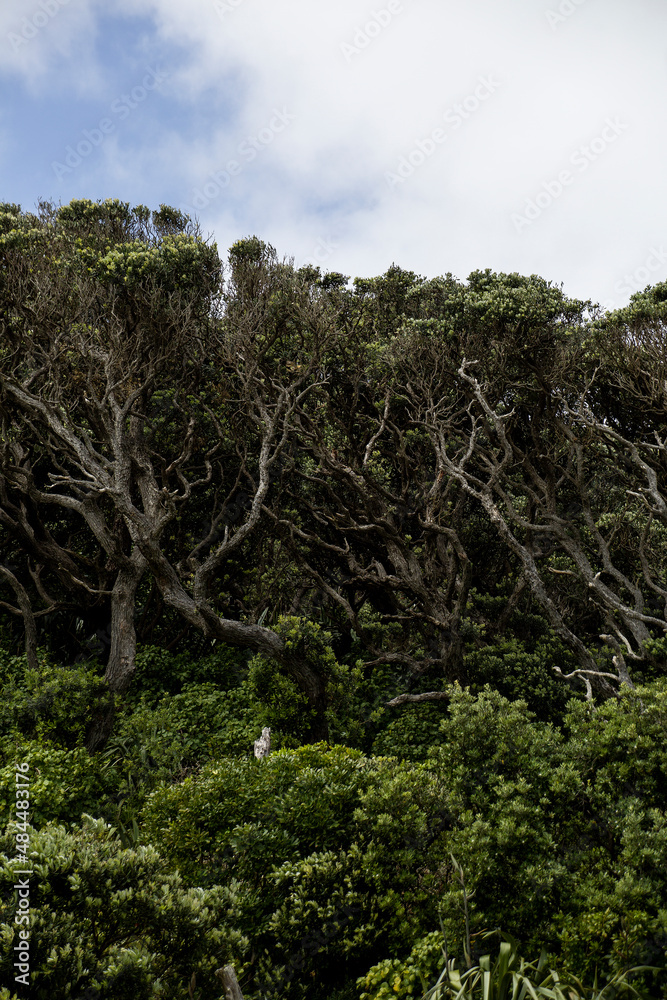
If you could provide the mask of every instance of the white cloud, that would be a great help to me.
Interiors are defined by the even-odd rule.
[[[393,261],[426,275],[451,271],[463,278],[474,268],[521,271],[564,282],[568,293],[604,299],[626,269],[639,270],[656,240],[667,237],[667,204],[661,194],[667,139],[661,126],[667,86],[667,9],[652,0],[584,0],[552,28],[545,14],[563,7],[562,0],[516,0],[509,10],[493,0],[395,0],[389,1],[327,0],[217,0],[159,0],[119,0],[114,9],[119,16],[150,15],[166,49],[181,48],[183,55],[169,70],[175,124],[165,121],[151,151],[135,151],[114,167],[120,147],[109,146],[106,157],[110,179],[162,164],[183,205],[209,185],[199,202],[202,228],[214,231],[222,247],[253,230],[299,261],[325,241],[326,267],[356,274],[380,273]],[[574,171],[574,181],[520,233],[510,219],[566,168]],[[628,126],[582,171],[573,170],[572,154],[598,137],[611,117]],[[386,176],[440,128],[447,136],[399,185],[388,186]],[[249,160],[241,154],[242,143],[268,129],[277,109],[295,117]],[[209,109],[194,139],[180,134],[176,122],[185,109],[201,116],[201,107]],[[82,38],[90,35],[89,6],[82,0],[74,23]],[[481,77],[498,81],[491,94],[474,104]],[[226,184],[221,180],[230,160],[242,167]],[[49,32],[74,11],[74,1],[53,19]],[[49,61],[35,39],[35,57],[42,71]],[[469,116],[453,126],[458,103]],[[6,10],[26,7],[8,0],[0,26],[7,22]],[[667,268],[650,272],[653,281],[667,278]]]
[[[80,96],[87,94],[101,83],[94,56],[93,43],[96,27],[92,0],[3,0],[0,10],[0,73],[17,75],[33,95],[38,96],[48,90],[52,92],[54,88],[72,90]]]

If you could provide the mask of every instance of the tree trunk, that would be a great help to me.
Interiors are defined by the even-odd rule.
[[[134,619],[136,592],[146,566],[145,558],[135,549],[128,565],[119,570],[112,592],[111,603],[111,649],[104,678],[112,694],[119,694],[127,690],[135,670],[136,648],[136,632]],[[86,747],[91,752],[97,752],[104,748],[112,732],[115,719],[115,707],[113,703],[107,710],[99,713],[93,720],[87,734]]]
[[[217,970],[216,974],[221,980],[224,987],[226,1000],[244,1000],[236,975],[233,965],[228,965],[223,968]]]
[[[15,592],[20,611],[24,620],[26,657],[28,666],[35,671],[38,667],[37,652],[37,636],[35,620],[29,596],[24,587],[12,572],[6,567],[0,565],[0,574],[6,577]]]
[[[120,569],[113,588],[111,600],[111,648],[104,678],[112,692],[122,693],[128,688],[135,670],[136,644],[136,634],[134,618],[136,593],[145,565],[142,558],[140,566]]]

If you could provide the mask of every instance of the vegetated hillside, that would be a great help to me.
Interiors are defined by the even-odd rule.
[[[479,956],[498,952],[497,930],[516,939],[509,971],[545,952],[574,996],[627,995],[666,996],[667,597],[667,285],[651,287],[609,315],[540,278],[484,271],[427,280],[393,265],[381,278],[356,279],[293,266],[255,236],[235,243],[225,264],[192,222],[173,209],[78,201],[29,213],[0,205],[0,652],[2,787],[10,820],[3,839],[1,1000],[28,995],[14,969],[16,860],[32,861],[31,997],[222,997],[218,968],[233,963],[245,997],[358,998],[418,996],[438,979],[447,955],[473,981]],[[30,803],[13,825],[16,767]],[[256,760],[251,748],[265,726],[271,729],[272,753]],[[546,967],[523,970],[544,991],[556,989]]]

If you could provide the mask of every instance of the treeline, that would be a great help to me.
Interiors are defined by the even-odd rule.
[[[313,737],[326,736],[327,674],[304,657],[287,656],[273,626],[285,614],[314,617],[336,628],[338,656],[358,646],[368,668],[391,664],[408,687],[417,678],[475,681],[474,653],[490,644],[536,638],[531,616],[540,615],[555,649],[542,675],[548,688],[557,668],[578,686],[609,695],[636,670],[644,677],[662,665],[665,624],[665,323],[667,291],[662,285],[635,296],[629,308],[604,316],[539,278],[476,272],[464,284],[450,276],[427,281],[393,266],[384,277],[347,284],[345,276],[294,268],[254,237],[233,246],[225,270],[215,251],[173,210],[75,202],[59,209],[43,205],[38,217],[3,206],[0,508],[5,606],[24,627],[28,652],[43,639],[66,662],[85,655],[96,634],[105,642],[111,689],[123,691],[132,676],[136,638],[176,649],[197,634],[204,649],[215,639],[270,654],[292,676],[314,711]]]
[[[0,206],[0,590],[6,765],[16,744],[49,776],[57,762],[71,776],[33,818],[40,851],[80,852],[123,870],[122,852],[157,848],[146,879],[172,878],[174,927],[195,906],[194,887],[217,892],[211,913],[227,912],[228,938],[201,938],[209,954],[191,990],[212,989],[213,961],[235,958],[251,995],[301,947],[290,936],[303,918],[323,927],[311,990],[304,972],[280,986],[285,995],[327,996],[327,976],[345,998],[380,959],[414,991],[442,957],[419,944],[443,916],[458,955],[471,954],[460,919],[462,898],[475,891],[475,933],[500,925],[538,955],[541,945],[591,983],[599,966],[610,977],[634,964],[664,964],[664,793],[657,775],[664,762],[664,678],[667,653],[667,285],[651,287],[609,315],[538,277],[484,272],[427,279],[393,266],[380,278],[362,279],[292,265],[255,236],[233,244],[225,263],[193,222],[173,209],[79,200],[64,206]],[[269,773],[284,797],[257,814],[213,813],[209,834],[156,818],[171,794],[225,804]],[[323,810],[339,779],[346,796],[339,827],[328,812],[306,836],[297,832],[299,810]],[[142,953],[169,955],[165,936],[139,946],[126,971],[140,997]],[[116,993],[98,977],[95,996],[117,996],[124,960],[96,958]],[[262,763],[244,760],[265,724],[280,752]],[[79,823],[82,811],[115,823],[122,840],[92,824],[58,834],[54,822]],[[414,809],[414,844],[400,844],[388,818]],[[593,748],[614,733],[633,761]],[[373,787],[379,800],[365,833],[357,823]],[[279,805],[312,777],[312,802]],[[384,997],[381,973],[364,986],[368,997]],[[504,718],[528,736],[524,736],[495,733]],[[301,918],[279,902],[299,897]],[[143,977],[154,986],[162,957]],[[68,996],[90,987],[74,977]],[[216,767],[234,786],[216,787]],[[130,926],[110,937],[133,942]],[[66,904],[53,888],[55,913]]]

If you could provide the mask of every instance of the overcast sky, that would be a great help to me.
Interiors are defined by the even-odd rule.
[[[637,290],[667,279],[667,0],[346,0],[3,0],[0,9],[0,163],[4,199],[32,209],[38,199],[115,198],[152,207],[171,204],[196,215],[223,255],[236,239],[256,233],[298,264],[318,261],[324,269],[367,277],[383,273],[393,263],[429,277],[450,272],[462,280],[476,268],[541,275],[572,294],[618,308]]]

